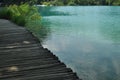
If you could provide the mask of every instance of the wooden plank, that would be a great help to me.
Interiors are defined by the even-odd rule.
[[[79,80],[79,79],[75,73],[69,68],[67,68],[65,64],[60,61],[52,52],[45,48],[43,48],[39,41],[32,33],[28,31],[23,27],[22,27],[15,25],[7,20],[1,20],[0,18],[0,80]]]

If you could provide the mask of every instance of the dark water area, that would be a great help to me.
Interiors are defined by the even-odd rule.
[[[44,25],[47,29],[48,30],[44,32],[50,31],[49,32],[44,39],[42,43],[42,45],[50,50],[56,55],[60,58],[60,60],[66,64],[76,72],[77,72],[78,76],[84,80],[120,80],[120,7],[118,6],[70,6],[66,6],[64,7],[39,7],[40,12],[43,17],[42,20],[42,25]],[[39,34],[39,30],[38,28],[38,32]],[[41,38],[41,36],[38,37]]]

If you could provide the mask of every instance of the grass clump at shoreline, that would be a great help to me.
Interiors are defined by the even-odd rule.
[[[6,19],[11,21],[12,22],[13,22],[18,25],[23,26],[24,26],[31,32],[36,36],[43,37],[38,39],[41,41],[42,41],[47,34],[47,33],[49,29],[48,29],[42,25],[41,21],[41,17],[39,11],[38,13],[38,8],[35,6],[27,4],[29,3],[25,3],[20,5],[13,4],[15,5],[8,5],[10,6],[0,8],[0,19]]]
[[[7,19],[17,24],[17,25],[24,26],[25,26],[26,23],[31,20],[36,20],[41,19],[41,17],[39,13],[37,8],[35,6],[31,6],[27,3],[23,3],[25,4],[18,5],[14,4],[15,5],[10,5],[1,9],[0,12],[0,18],[3,19]]]

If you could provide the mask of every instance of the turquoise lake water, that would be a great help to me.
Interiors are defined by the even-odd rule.
[[[39,7],[40,12],[43,17],[42,19],[42,23],[48,30],[49,28],[49,32],[44,39],[42,43],[42,45],[50,50],[56,55],[58,56],[61,61],[65,63],[69,67],[73,69],[73,71],[77,72],[77,75],[84,80],[120,80],[120,7],[116,6],[68,6],[64,7]]]

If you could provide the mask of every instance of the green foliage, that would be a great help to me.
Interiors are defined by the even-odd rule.
[[[41,42],[46,38],[49,33],[50,35],[50,28],[46,26],[50,24],[51,23],[46,23],[45,25],[39,20],[36,21],[29,21],[26,25],[28,26],[26,28],[30,31],[36,36],[39,38],[40,42]]]
[[[50,6],[51,4],[51,2],[42,2],[43,5]]]
[[[19,5],[22,1],[22,3],[26,3],[26,2],[31,5],[33,5],[37,3],[40,4],[49,5],[47,6],[52,5],[60,6],[67,5],[120,5],[120,0],[8,0],[10,1],[6,0],[2,0],[3,4],[4,2],[6,6],[7,3],[7,5],[12,4],[18,4]]]
[[[31,6],[27,3],[23,4],[22,4],[18,6],[19,5],[13,4],[15,5],[10,5],[9,7],[3,8],[0,12],[0,18],[7,19],[8,19],[19,25],[23,26],[28,22],[26,21],[32,20],[36,20],[41,19],[40,15],[36,7],[35,6]]]
[[[11,17],[11,12],[6,8],[2,8],[4,9],[0,10],[0,18],[3,19],[10,19]]]
[[[120,5],[120,0],[115,0],[113,3],[113,5]]]
[[[16,24],[21,26],[25,26],[26,22],[25,17],[20,15],[21,16],[13,16],[11,19],[12,22],[16,23]]]
[[[41,18],[39,15],[39,13],[35,13],[29,17],[29,20],[37,20]]]
[[[73,6],[77,4],[73,1],[75,0],[71,0],[71,1],[66,4],[72,6]]]
[[[70,5],[120,5],[120,0],[47,0],[46,2],[49,3],[50,2],[49,6],[50,4],[53,5],[57,6]],[[41,3],[44,2],[46,1],[44,0],[39,0],[37,1]]]
[[[31,5],[33,5],[37,3],[37,0],[0,0],[0,2],[4,3],[4,5],[8,5],[15,4],[20,5],[22,3],[27,3]]]
[[[52,3],[52,5],[59,6],[63,6],[65,4],[60,0],[54,0]]]
[[[28,0],[29,4],[33,5],[38,2],[36,1],[38,0]]]

